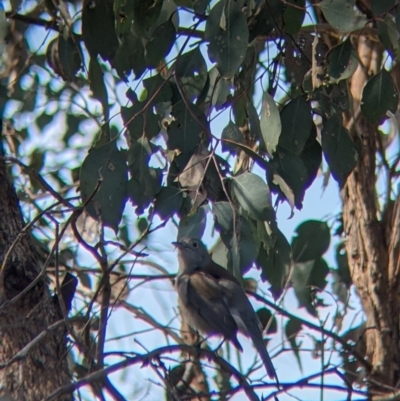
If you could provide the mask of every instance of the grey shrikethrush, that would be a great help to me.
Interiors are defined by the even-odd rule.
[[[270,357],[267,351],[263,340],[261,324],[250,302],[241,286],[234,276],[224,268],[213,261],[205,246],[199,239],[183,238],[179,241],[173,243],[178,250],[179,269],[176,279],[175,285],[179,298],[179,304],[182,315],[188,324],[194,329],[206,335],[220,335],[234,344],[237,349],[244,351],[237,338],[238,331],[250,337],[263,362],[269,377],[278,379]]]

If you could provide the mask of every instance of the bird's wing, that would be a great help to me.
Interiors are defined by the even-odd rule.
[[[269,377],[277,379],[277,375],[263,340],[262,330],[262,326],[247,296],[242,288],[237,284],[230,280],[221,279],[219,282],[220,287],[224,289],[225,296],[232,315],[236,322],[241,332],[247,336],[250,337],[263,362],[269,376]]]
[[[190,275],[185,275],[180,278],[180,282],[178,286],[178,293],[181,301],[185,307],[189,310],[192,315],[192,320],[197,320],[197,328],[203,331],[207,334],[218,334],[222,335],[233,343],[238,349],[243,350],[236,337],[238,329],[237,325],[231,314],[225,299],[223,290],[219,285],[216,279],[205,273],[201,272],[196,272]]]

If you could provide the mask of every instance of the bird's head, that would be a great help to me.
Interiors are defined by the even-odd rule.
[[[183,238],[178,241],[172,243],[178,249],[179,269],[178,274],[190,273],[196,270],[201,269],[206,266],[210,262],[211,258],[204,244],[199,239],[193,238]]]

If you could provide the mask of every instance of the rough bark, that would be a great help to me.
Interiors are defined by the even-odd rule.
[[[399,345],[399,319],[400,305],[398,297],[399,289],[399,274],[400,200],[387,200],[383,213],[379,205],[376,191],[377,171],[378,129],[377,124],[371,124],[360,112],[360,105],[362,90],[369,77],[377,73],[381,67],[382,48],[380,44],[360,35],[357,43],[360,65],[350,81],[353,110],[345,115],[346,125],[355,140],[360,140],[362,145],[361,157],[358,165],[347,181],[342,191],[344,228],[346,237],[346,247],[352,279],[362,303],[366,319],[366,329],[364,333],[367,349],[367,355],[373,370],[367,374],[370,381],[369,390],[371,395],[377,392],[390,393],[389,387],[396,388],[400,378],[399,365],[400,358]]]
[[[0,313],[0,398],[6,400],[36,401],[45,399],[47,395],[61,386],[71,383],[67,363],[66,328],[58,302],[51,295],[46,283],[44,273],[30,289],[27,288],[41,273],[42,268],[38,261],[29,232],[23,233],[24,224],[15,189],[8,178],[3,155],[0,151]],[[63,400],[71,400],[72,396],[68,395],[59,399]]]

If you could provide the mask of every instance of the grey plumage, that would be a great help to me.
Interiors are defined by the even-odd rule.
[[[261,358],[268,374],[272,378],[277,378],[275,370],[263,341],[261,324],[250,302],[241,286],[234,276],[221,266],[215,263],[212,259],[203,243],[199,239],[184,238],[177,242],[173,243],[178,249],[179,270],[176,279],[176,288],[179,298],[179,305],[184,318],[190,326],[206,335],[218,334],[230,341],[241,351],[243,350],[237,338],[237,331],[241,332],[252,339],[253,343]]]

